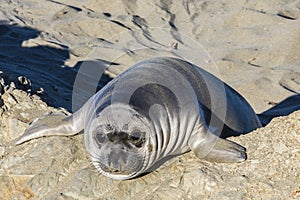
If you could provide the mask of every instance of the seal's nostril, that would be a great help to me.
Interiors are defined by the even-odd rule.
[[[117,142],[127,139],[128,135],[127,133],[123,132],[111,132],[113,133],[109,133],[106,135],[109,141],[114,143]]]
[[[117,138],[115,133],[109,133],[106,135],[109,141],[111,142],[115,142],[116,139],[119,139]]]

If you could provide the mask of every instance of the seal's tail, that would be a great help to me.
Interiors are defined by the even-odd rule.
[[[293,112],[297,110],[300,110],[300,94],[298,94],[287,98],[273,107],[268,110],[267,110],[260,114],[258,114],[258,116],[263,126],[265,126],[274,118],[280,116],[286,116]]]

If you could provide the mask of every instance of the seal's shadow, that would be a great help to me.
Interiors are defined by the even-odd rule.
[[[273,107],[267,110],[260,114],[258,114],[258,116],[263,126],[266,126],[273,118],[281,116],[286,116],[297,110],[300,110],[300,94],[296,94],[285,99]]]
[[[63,107],[72,112],[72,97],[73,85],[77,75],[77,73],[83,61],[77,63],[74,67],[65,66],[65,61],[70,58],[69,46],[51,41],[48,41],[44,45],[36,44],[28,46],[24,45],[24,42],[41,36],[41,31],[35,29],[30,27],[20,26],[16,24],[11,24],[6,21],[0,21],[0,71],[2,71],[1,77],[4,78],[7,83],[14,82],[16,87],[17,88],[31,93],[32,94],[38,94],[44,102],[53,107]],[[110,79],[107,75],[100,78],[98,89],[104,86]],[[43,88],[45,92],[36,93],[41,90],[40,87]],[[84,61],[85,62],[97,62],[95,61]],[[30,81],[26,80],[27,77]],[[43,34],[48,34],[44,32]]]

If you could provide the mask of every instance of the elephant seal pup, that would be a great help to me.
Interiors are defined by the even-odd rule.
[[[85,144],[94,165],[101,173],[111,178],[121,180],[132,178],[146,172],[165,157],[184,153],[192,149],[198,158],[214,162],[240,162],[246,159],[245,148],[231,141],[219,138],[228,135],[236,135],[249,132],[261,126],[260,121],[247,101],[234,90],[210,73],[188,62],[174,58],[153,58],[136,64],[119,75],[88,100],[81,109],[70,116],[51,115],[45,116],[34,121],[16,143],[19,144],[37,137],[53,135],[73,135],[84,129]]]

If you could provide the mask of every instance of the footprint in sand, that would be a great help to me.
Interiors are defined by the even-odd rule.
[[[279,83],[281,86],[293,92],[300,94],[300,73],[298,72],[287,72],[289,73],[285,73],[280,80]]]

